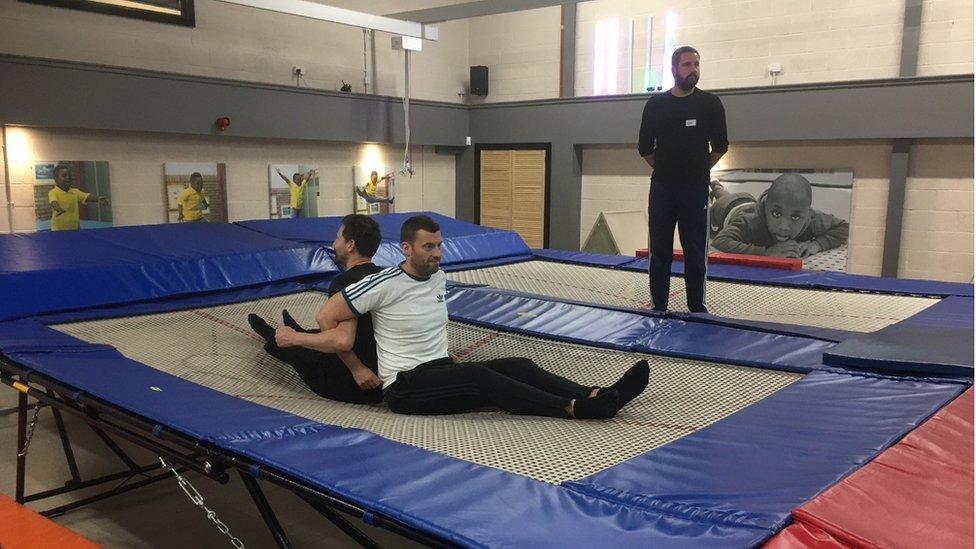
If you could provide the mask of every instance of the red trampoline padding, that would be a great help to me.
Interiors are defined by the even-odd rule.
[[[0,493],[0,546],[4,549],[35,549],[41,547],[49,547],[61,549],[96,549],[100,546],[61,526],[5,496]]]
[[[759,267],[786,270],[802,270],[802,259],[796,258],[788,258],[738,254],[719,252],[712,252],[708,254],[708,263],[738,265],[742,266]],[[684,261],[683,251],[676,248],[673,252],[673,259],[679,261]],[[642,248],[635,251],[636,257],[649,257],[648,248]]]
[[[874,460],[792,513],[798,523],[818,527],[848,545],[875,547],[928,547],[973,549],[974,541],[973,389],[971,388],[894,446],[885,451]]]
[[[802,523],[793,523],[763,545],[761,549],[847,549],[851,546],[840,541],[818,527]]]

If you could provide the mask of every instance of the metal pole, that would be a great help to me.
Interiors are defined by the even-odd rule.
[[[26,442],[27,414],[27,395],[22,392],[18,394],[18,415],[17,438],[17,444],[14,450],[17,454],[16,459],[16,479],[15,498],[18,503],[24,503],[25,479],[26,454],[21,455],[22,450]]]
[[[8,216],[8,232],[14,233],[14,205],[11,186],[10,177],[7,130],[7,126],[3,124],[2,129],[2,155],[4,167],[4,182],[7,212]]]
[[[281,525],[256,480],[244,471],[238,470],[241,479],[258,508],[261,515],[272,534],[278,547],[284,549],[289,549],[291,545]]]

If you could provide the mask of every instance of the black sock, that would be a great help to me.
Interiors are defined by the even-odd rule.
[[[649,365],[646,360],[640,360],[627,370],[620,379],[612,385],[606,388],[600,389],[599,394],[609,391],[617,391],[619,398],[619,404],[621,408],[642,393],[648,384],[650,371],[649,370]]]
[[[319,333],[322,331],[317,328],[313,329],[304,329],[290,314],[287,310],[283,310],[282,313],[283,323],[284,325],[293,329],[298,332],[305,333]]]
[[[271,327],[264,319],[254,313],[248,315],[248,322],[254,331],[265,340],[270,342],[275,340],[275,328]]]
[[[283,325],[291,328],[299,332],[305,332],[301,325],[291,316],[289,312],[286,309],[282,311]]]
[[[584,399],[576,399],[573,405],[573,417],[577,419],[607,419],[615,416],[620,407],[618,395],[615,390],[601,390],[597,396]]]

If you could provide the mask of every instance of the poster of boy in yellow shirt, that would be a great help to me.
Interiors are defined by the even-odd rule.
[[[55,163],[35,163],[33,167],[35,204],[35,209],[37,220],[37,230],[65,231],[86,228],[111,227],[112,221],[108,163],[84,161],[76,162],[63,161]]]
[[[395,169],[386,166],[380,176],[380,171],[362,166],[354,166],[354,213],[367,214],[390,213],[394,212],[394,203]]]
[[[318,217],[319,183],[319,168],[299,163],[298,165],[269,165],[269,193],[270,219],[285,218]]]
[[[167,223],[227,222],[226,167],[221,163],[165,163],[164,168],[164,184],[167,203],[166,207]]]

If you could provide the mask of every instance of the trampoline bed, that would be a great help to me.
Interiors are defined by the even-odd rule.
[[[860,332],[875,331],[915,315],[938,302],[936,298],[824,290],[709,280],[706,286],[706,299],[710,314],[745,320],[809,326]],[[647,308],[650,300],[647,274],[639,271],[621,270],[549,261],[532,260],[512,264],[449,272],[450,279],[462,283],[491,285],[495,287],[559,298],[626,307]],[[683,277],[672,277],[670,307],[677,311],[687,311]]]
[[[469,546],[750,547],[769,539],[789,523],[791,512],[878,455],[972,384],[971,365],[923,364],[923,371],[947,377],[899,376],[873,364],[880,374],[857,369],[878,357],[861,343],[847,353],[830,341],[681,318],[661,318],[629,307],[611,308],[485,286],[456,285],[447,292],[450,350],[460,361],[517,355],[532,357],[542,366],[585,383],[607,384],[641,356],[651,362],[650,388],[612,420],[580,422],[510,415],[490,410],[445,417],[396,416],[383,406],[347,405],[318,398],[300,383],[291,368],[267,355],[245,321],[251,311],[274,321],[285,307],[309,325],[323,298],[322,290],[339,271],[317,244],[300,238],[301,234],[327,234],[337,218],[227,225],[218,224],[111,229],[68,235],[41,234],[0,239],[0,257],[11,267],[0,275],[0,288],[9,298],[0,309],[0,380],[21,392],[18,408],[20,448],[27,433],[28,397],[75,414],[109,433],[137,443],[185,470],[226,483],[228,471],[239,473],[280,547],[285,537],[257,486],[260,479],[291,490],[349,533],[351,526],[332,509],[427,543]],[[439,218],[447,233],[445,268],[538,264],[516,236]],[[949,298],[911,318],[940,323],[951,313],[972,333],[971,295]],[[401,216],[380,217],[385,237],[394,238]],[[827,366],[821,361],[828,350],[848,360],[844,367]],[[65,297],[36,289],[73,285],[78,290]],[[601,277],[642,273],[592,268]],[[18,500],[24,501],[22,462],[18,463]],[[386,240],[384,261],[395,261],[395,248]],[[269,235],[280,227],[293,236]],[[163,473],[142,483],[172,478]]]
[[[393,440],[552,483],[582,478],[702,428],[761,399],[801,377],[793,373],[631,353],[539,339],[452,322],[449,327],[450,353],[463,362],[513,356],[532,357],[544,368],[589,386],[613,383],[636,359],[647,358],[652,370],[649,389],[611,421],[599,422],[570,422],[551,418],[519,417],[497,411],[437,417],[395,415],[384,405],[355,405],[326,400],[309,391],[290,367],[263,352],[262,342],[248,327],[246,317],[250,311],[272,319],[286,308],[310,326],[325,296],[314,291],[230,305],[143,316],[56,325],[57,329],[90,343],[112,345],[128,357],[194,383],[318,422],[366,430]]]

